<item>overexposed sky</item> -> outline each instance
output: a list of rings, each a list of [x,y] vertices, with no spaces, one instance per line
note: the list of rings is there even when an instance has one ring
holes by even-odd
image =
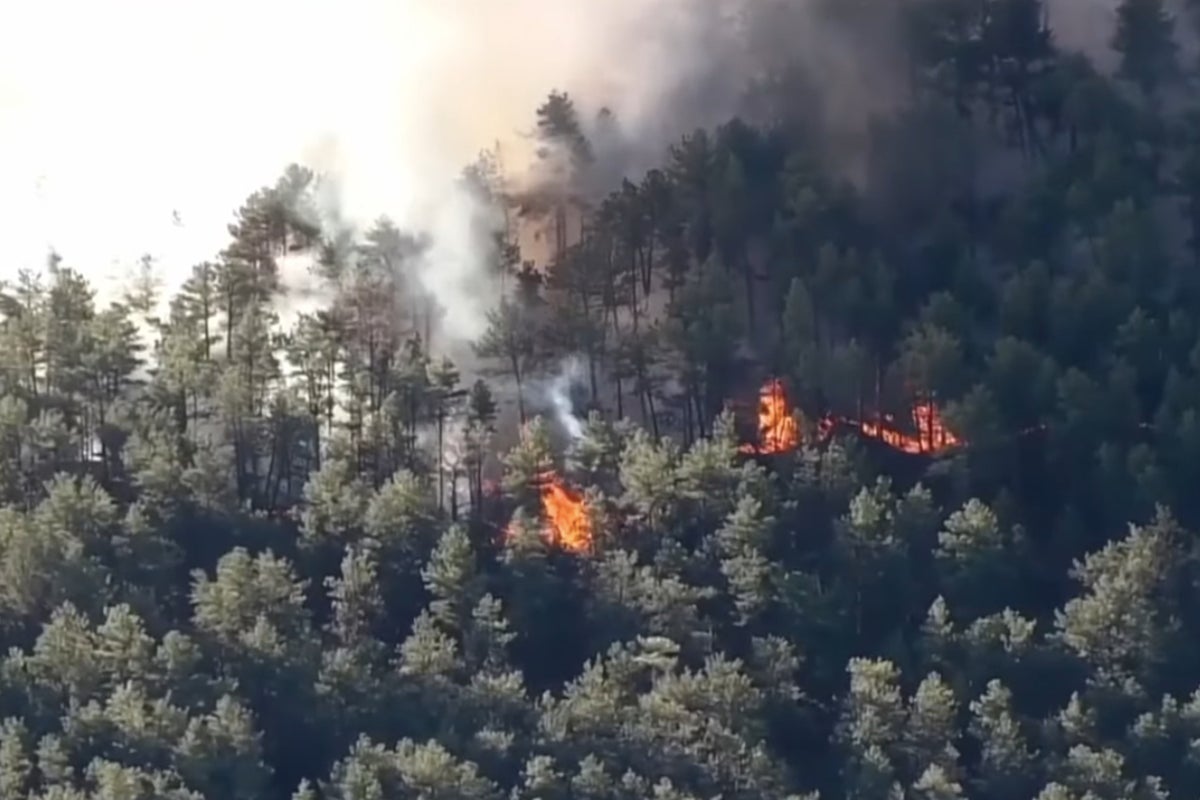
[[[122,277],[144,252],[158,257],[168,285],[176,285],[194,262],[213,256],[225,243],[232,212],[251,191],[274,180],[291,160],[337,170],[343,177],[349,213],[370,219],[384,212],[403,218],[425,201],[478,150],[511,133],[515,108],[532,121],[533,104],[549,87],[503,67],[516,51],[495,50],[491,36],[508,36],[512,47],[528,48],[530,40],[490,26],[506,3],[490,0],[11,0],[0,4],[0,204],[6,247],[0,258],[0,279],[24,267],[40,268],[51,245],[96,282]],[[560,55],[568,59],[572,44],[569,17],[535,13],[558,4],[518,0],[506,6],[525,10],[525,33],[554,33]]]
[[[144,253],[156,257],[168,293],[178,286],[193,264],[214,256],[227,242],[226,226],[249,193],[274,181],[289,162],[298,161],[337,178],[342,216],[362,224],[386,213],[403,226],[442,231],[441,238],[464,238],[454,227],[458,213],[450,182],[481,150],[503,141],[505,166],[519,171],[526,163],[536,107],[551,89],[564,89],[614,110],[631,135],[659,113],[662,94],[712,55],[703,44],[713,14],[697,12],[744,0],[0,0],[0,216],[5,224],[0,279],[11,278],[21,268],[41,268],[51,246],[110,297]],[[456,281],[470,274],[473,247],[465,241],[446,241],[444,270]]]

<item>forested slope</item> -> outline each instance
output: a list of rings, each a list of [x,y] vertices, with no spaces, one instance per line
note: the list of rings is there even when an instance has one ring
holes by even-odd
[[[1200,373],[1200,112],[1191,7],[1171,19],[1155,0],[1124,0],[1114,21],[1115,75],[1058,46],[1036,0],[912,0],[904,6],[908,94],[872,123],[853,159],[834,152],[792,104],[795,74],[760,84],[744,118],[681,136],[657,168],[595,193],[594,122],[561,92],[532,112],[553,179],[514,191],[493,159],[467,169],[463,191],[521,223],[495,229],[488,274],[504,291],[468,352],[447,334],[447,310],[417,276],[429,242],[384,220],[361,236],[327,229],[310,212],[319,177],[297,166],[237,210],[227,250],[198,266],[161,314],[149,289],[101,304],[81,273],[58,261],[4,288],[0,304],[0,800],[511,798],[517,799],[1026,798],[1053,800],[1195,797],[1200,783]],[[283,322],[281,266],[309,259],[324,291],[321,307]],[[518,231],[551,230],[547,264],[528,263]]]

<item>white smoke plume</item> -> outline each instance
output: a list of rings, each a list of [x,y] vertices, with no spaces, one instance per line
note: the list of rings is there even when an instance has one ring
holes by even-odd
[[[166,296],[177,290],[193,264],[214,257],[227,242],[226,224],[247,195],[274,180],[294,160],[337,178],[340,220],[361,229],[383,214],[405,229],[429,232],[433,241],[422,275],[446,308],[445,328],[457,339],[477,337],[497,291],[481,278],[488,251],[470,220],[482,212],[453,182],[480,149],[499,144],[504,167],[519,174],[531,160],[534,111],[552,88],[569,91],[588,121],[605,106],[614,113],[616,140],[596,143],[612,170],[634,172],[660,162],[663,146],[691,127],[719,122],[735,110],[745,84],[783,54],[799,55],[817,67],[826,108],[801,110],[840,118],[843,131],[894,91],[883,78],[900,72],[878,68],[889,57],[882,37],[895,36],[887,11],[899,4],[882,2],[870,42],[834,29],[812,9],[839,6],[826,0],[220,0],[183,4],[141,0],[43,0],[37,3],[9,3],[0,10],[0,214],[8,224],[0,280],[23,268],[40,269],[51,246],[110,297],[144,253],[155,257]],[[1094,46],[1111,0],[1054,0],[1055,20],[1072,39]]]
[[[1119,62],[1118,54],[1111,47],[1117,16],[1116,12],[1121,0],[1047,0],[1048,19],[1060,47],[1085,53],[1099,69],[1109,72],[1115,70]],[[1185,62],[1194,62],[1200,43],[1197,42],[1196,9],[1188,0],[1166,0],[1164,8],[1175,22],[1175,37],[1181,48],[1181,56]]]
[[[582,383],[585,378],[584,367],[579,358],[572,356],[563,360],[556,375],[548,383],[545,393],[553,408],[555,419],[572,441],[580,439],[584,431],[584,421],[576,416],[571,396],[572,388]]]
[[[40,268],[50,247],[104,288],[146,252],[160,263],[167,293],[177,289],[192,264],[214,256],[226,242],[230,215],[251,191],[272,182],[292,160],[338,175],[345,219],[362,227],[384,214],[402,226],[439,234],[429,283],[455,301],[452,324],[467,337],[478,330],[474,311],[459,313],[458,301],[473,293],[469,278],[474,246],[463,234],[462,198],[449,188],[460,170],[479,150],[499,142],[510,167],[529,160],[534,108],[557,86],[617,108],[630,132],[659,114],[658,104],[695,66],[699,33],[709,16],[695,0],[610,0],[575,4],[547,0],[303,0],[224,0],[168,6],[152,0],[50,0],[0,10],[0,211],[17,237],[0,275],[9,278],[20,267]]]

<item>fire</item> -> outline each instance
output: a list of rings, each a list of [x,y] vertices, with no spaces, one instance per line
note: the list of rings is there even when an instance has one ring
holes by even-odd
[[[894,418],[890,415],[885,416],[881,423],[860,422],[858,426],[865,435],[875,438],[902,452],[920,455],[939,453],[962,444],[961,440],[946,427],[937,408],[931,403],[919,403],[912,408],[912,418],[916,430],[915,434],[906,433],[894,427]]]
[[[554,475],[547,475],[542,482],[541,497],[546,519],[545,533],[550,542],[573,552],[584,552],[590,550],[592,543],[591,522],[582,496],[569,489]]]
[[[567,487],[555,473],[548,472],[539,477],[539,484],[544,517],[542,535],[549,544],[577,553],[590,551],[593,541],[591,520],[583,496]],[[505,530],[506,537],[511,535],[511,530]]]
[[[918,455],[936,454],[961,445],[962,441],[946,427],[936,406],[926,402],[915,404],[911,412],[915,434],[898,428],[892,415],[886,415],[877,423],[828,416],[818,422],[817,435],[820,440],[826,440],[839,424],[847,425],[902,452]],[[775,377],[765,383],[760,392],[758,419],[758,442],[741,445],[740,452],[756,454],[778,454],[792,451],[800,444],[801,434],[797,420],[788,403],[782,382]]]
[[[937,408],[931,403],[924,403],[916,405],[912,412],[917,429],[928,447],[935,452],[939,452],[962,445],[962,440],[950,431],[945,425]]]
[[[758,418],[758,428],[759,440],[758,444],[746,444],[740,448],[742,452],[765,454],[777,454],[792,451],[799,445],[800,435],[798,423],[789,406],[782,382],[778,379],[771,379],[763,387],[760,392]]]

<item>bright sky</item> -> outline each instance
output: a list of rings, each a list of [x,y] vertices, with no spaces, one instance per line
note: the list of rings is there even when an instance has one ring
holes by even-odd
[[[675,0],[0,0],[0,204],[6,248],[0,259],[0,279],[13,277],[20,268],[41,269],[51,246],[106,294],[124,284],[142,253],[154,256],[170,293],[195,263],[214,256],[227,242],[226,226],[249,193],[274,181],[293,160],[339,176],[342,215],[364,224],[385,213],[400,223],[445,229],[456,209],[445,193],[452,178],[482,149],[504,139],[509,167],[521,161],[519,132],[533,128],[534,110],[552,88],[580,88],[605,100],[619,97],[626,120],[655,105],[655,89],[672,69],[686,69],[686,47],[661,34],[672,19],[686,33],[689,15],[663,11],[689,4]]]
[[[382,197],[375,186],[356,192],[356,199],[381,206],[365,212],[369,217],[404,205],[406,195],[396,185],[416,181],[417,170],[430,170],[426,130],[403,119],[407,104],[425,97],[422,70],[448,42],[446,28],[422,9],[425,0],[291,0],[12,0],[0,4],[0,212],[6,222],[0,278],[12,277],[20,267],[40,268],[51,245],[72,265],[98,281],[126,274],[143,252],[157,256],[171,285],[194,263],[213,256],[225,243],[231,214],[251,191],[276,179],[286,164],[297,159],[327,165],[332,157],[352,172],[366,162],[390,179]],[[420,148],[426,163],[409,163]],[[463,154],[446,152],[446,164]]]

